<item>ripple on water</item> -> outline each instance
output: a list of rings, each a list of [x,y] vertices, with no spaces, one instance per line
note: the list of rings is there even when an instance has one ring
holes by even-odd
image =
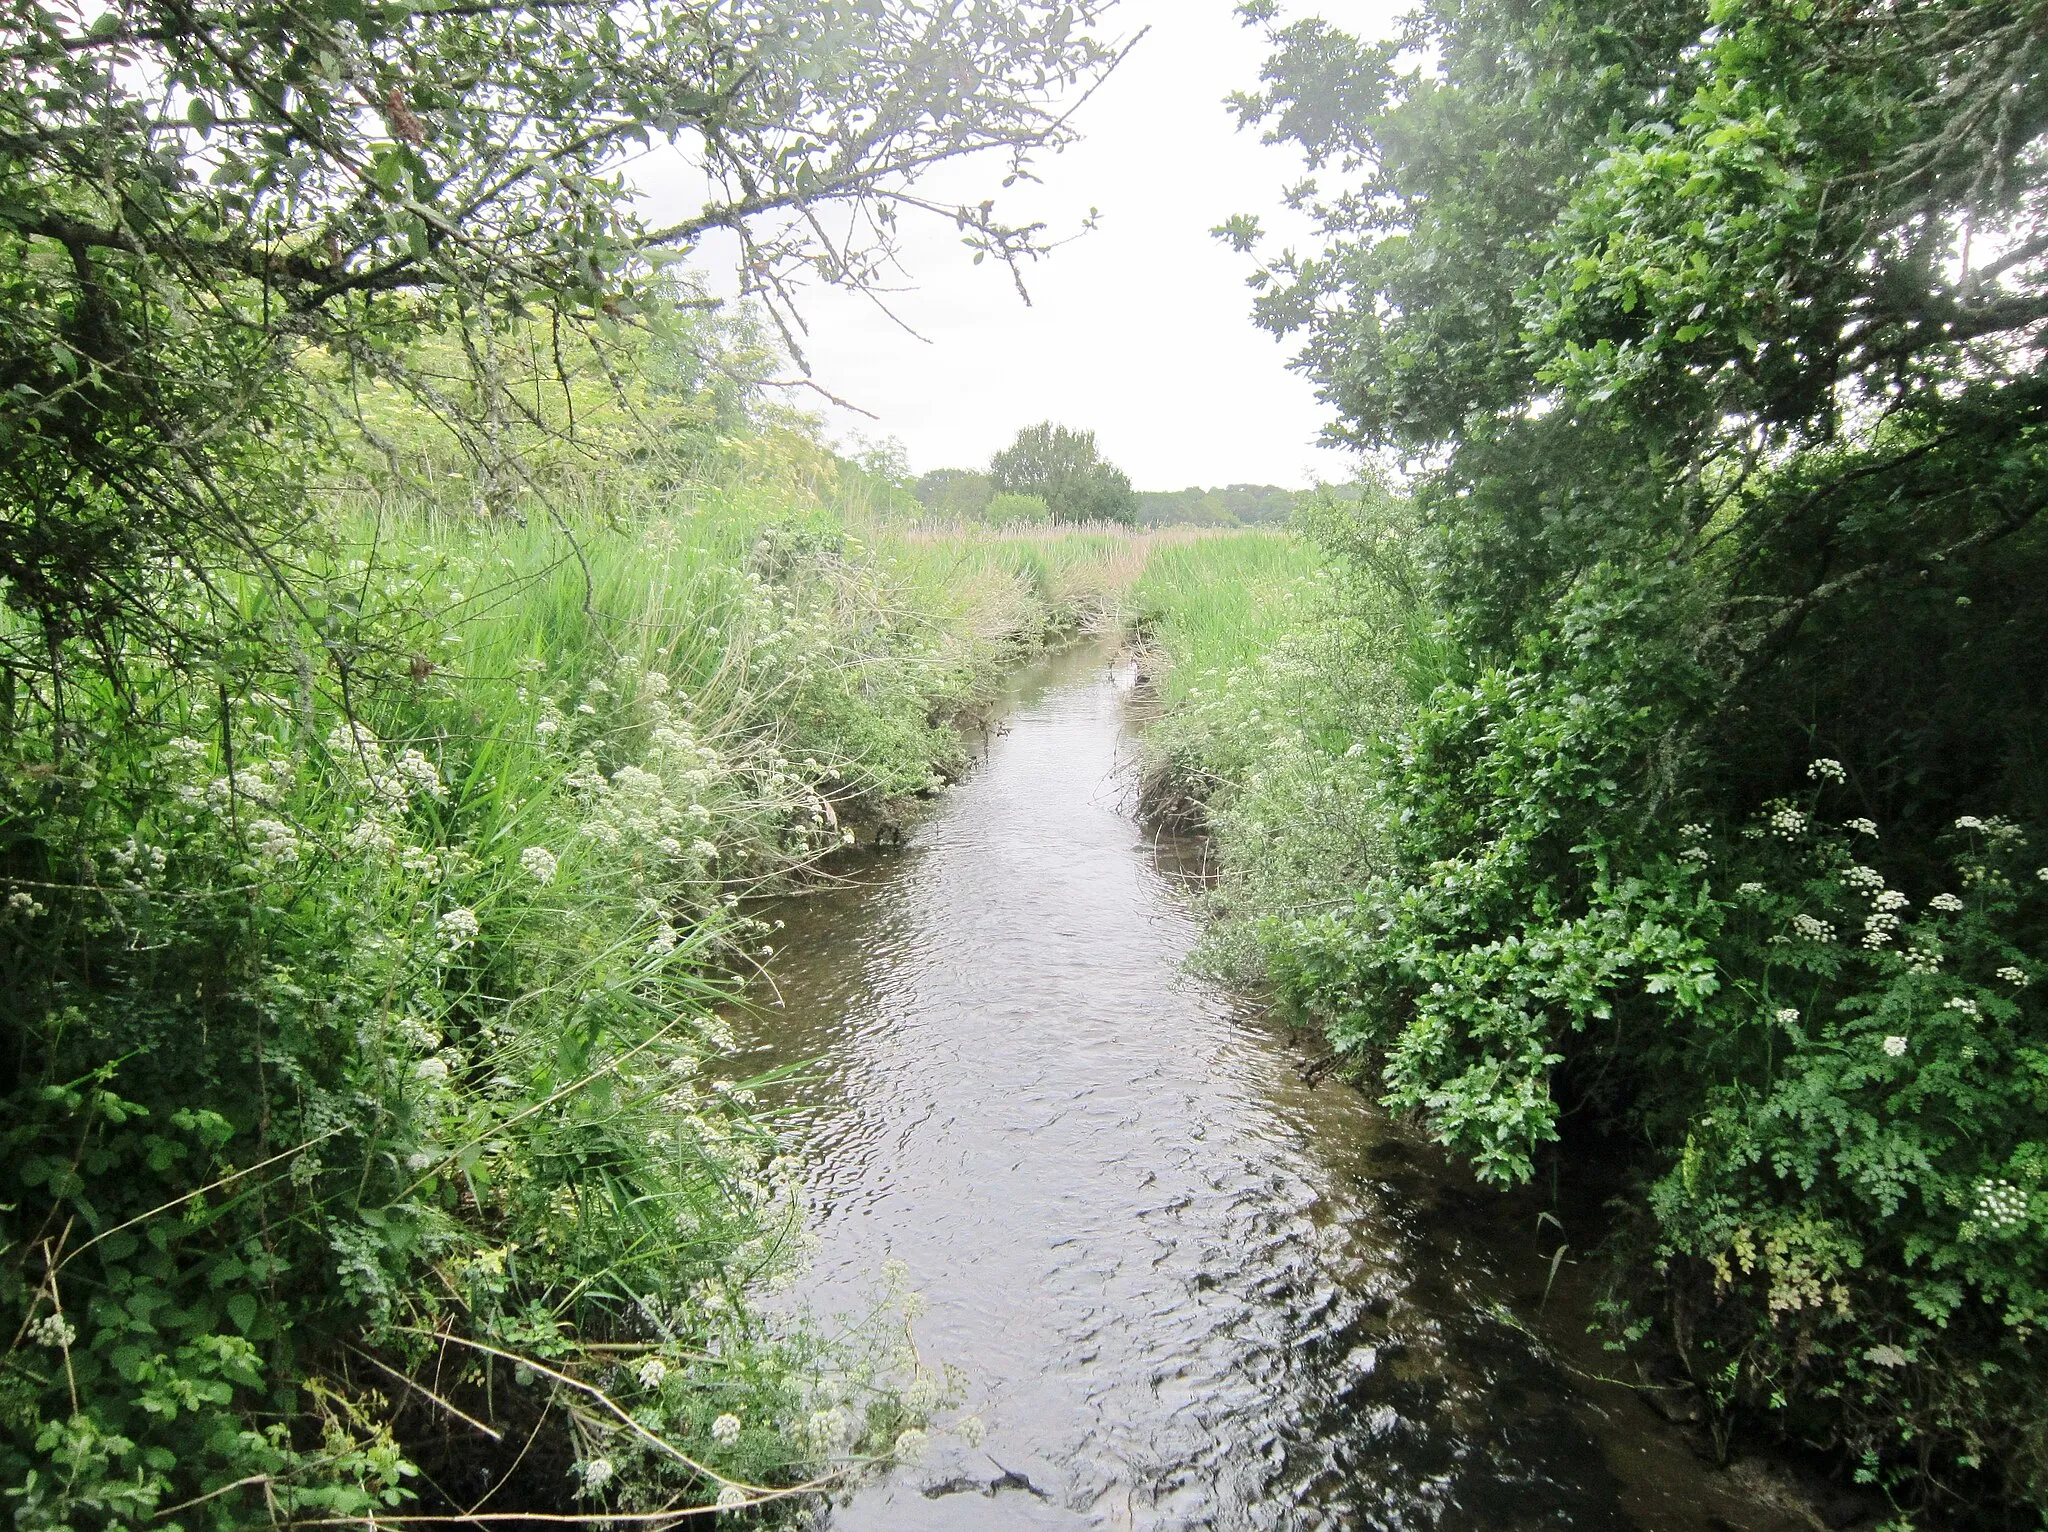
[[[820,1066],[779,1092],[812,1158],[817,1256],[802,1293],[818,1312],[854,1309],[885,1258],[904,1259],[930,1307],[916,1328],[924,1354],[964,1368],[989,1436],[980,1452],[937,1437],[927,1463],[864,1488],[831,1519],[840,1532],[963,1528],[1356,1529],[1680,1526],[1633,1517],[1559,1370],[1472,1294],[1422,1228],[1412,1197],[1375,1173],[1375,1148],[1399,1137],[1354,1091],[1304,1084],[1272,1029],[1181,968],[1197,930],[1182,896],[1119,807],[1122,700],[1098,653],[1043,669],[978,768],[898,856],[850,887],[793,902],[776,975],[784,1005],[741,1023],[744,1070],[815,1058]]]

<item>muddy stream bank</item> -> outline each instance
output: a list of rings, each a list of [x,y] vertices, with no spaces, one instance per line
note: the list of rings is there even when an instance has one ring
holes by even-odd
[[[1629,1391],[1582,1380],[1497,1308],[1534,1318],[1555,1245],[1343,1082],[1305,1078],[1302,1052],[1278,1024],[1182,967],[1199,930],[1172,847],[1156,844],[1126,812],[1127,685],[1106,649],[1084,647],[1023,672],[983,760],[897,852],[860,869],[850,884],[789,902],[774,977],[781,1001],[740,1020],[735,1074],[815,1060],[805,1076],[766,1093],[812,1164],[815,1255],[799,1298],[821,1315],[857,1307],[885,1260],[903,1260],[929,1306],[915,1329],[922,1354],[966,1373],[964,1408],[987,1423],[981,1447],[936,1435],[924,1460],[864,1487],[829,1518],[840,1532],[1026,1528],[1723,1529],[1776,1532],[1813,1523],[1759,1503]]]

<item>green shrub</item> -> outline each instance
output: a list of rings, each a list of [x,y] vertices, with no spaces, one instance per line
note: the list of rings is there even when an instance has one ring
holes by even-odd
[[[1009,493],[997,493],[989,501],[983,514],[985,519],[994,525],[1041,525],[1049,523],[1052,518],[1045,499],[1040,495]]]

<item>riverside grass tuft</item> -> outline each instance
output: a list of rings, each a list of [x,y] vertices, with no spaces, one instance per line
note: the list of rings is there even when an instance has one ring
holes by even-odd
[[[722,1014],[781,939],[748,899],[830,867],[867,818],[937,786],[962,760],[950,727],[1016,659],[1111,611],[1143,552],[1133,536],[890,529],[857,494],[793,482],[787,432],[748,439],[757,461],[677,488],[642,472],[558,482],[520,517],[486,510],[454,474],[346,489],[284,589],[259,579],[193,581],[173,617],[189,643],[7,672],[0,827],[0,995],[8,1030],[0,1087],[0,1297],[11,1334],[0,1379],[0,1477],[27,1532],[116,1524],[187,1529],[548,1512],[602,1516],[725,1506],[773,1511],[915,1446],[951,1390],[909,1343],[901,1274],[886,1279],[871,1312],[832,1338],[758,1318],[753,1300],[800,1259],[804,1178],[741,1086],[713,1085],[703,1064],[731,1042]]]
[[[1361,498],[1315,497],[1298,516],[1295,530],[1220,534],[1156,551],[1133,586],[1128,605],[1133,632],[1158,699],[1158,715],[1147,725],[1139,770],[1140,811],[1154,822],[1204,828],[1216,842],[1220,880],[1207,896],[1212,922],[1196,963],[1236,984],[1263,986],[1274,941],[1286,922],[1344,901],[1358,881],[1380,869],[1379,798],[1372,747],[1404,717],[1415,684],[1414,659],[1427,650],[1400,539],[1402,507],[1374,490]]]

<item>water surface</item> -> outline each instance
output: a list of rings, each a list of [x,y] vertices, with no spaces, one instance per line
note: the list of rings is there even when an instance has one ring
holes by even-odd
[[[830,1518],[840,1532],[931,1529],[1776,1528],[1783,1524],[1739,1499],[1633,1396],[1614,1388],[1598,1399],[1494,1307],[1544,1270],[1533,1230],[1508,1230],[1498,1207],[1342,1082],[1305,1083],[1300,1052],[1274,1023],[1182,966],[1199,930],[1174,864],[1127,813],[1127,686],[1103,650],[1090,648],[1033,667],[979,765],[895,854],[857,872],[856,884],[792,902],[775,977],[782,1003],[741,1022],[741,1070],[816,1059],[809,1075],[775,1093],[814,1166],[815,1261],[802,1290],[818,1312],[853,1309],[888,1258],[905,1261],[930,1307],[916,1328],[922,1354],[963,1368],[988,1437],[979,1451],[941,1436],[924,1462],[864,1488]]]

